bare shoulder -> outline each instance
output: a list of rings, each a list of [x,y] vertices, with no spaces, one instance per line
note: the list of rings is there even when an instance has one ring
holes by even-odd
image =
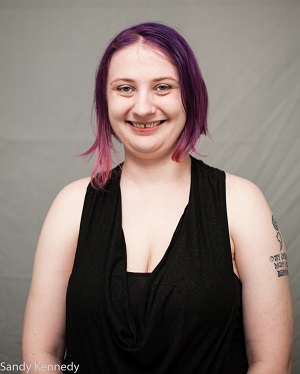
[[[87,187],[91,178],[87,177],[73,182],[67,185],[59,192],[54,201],[49,211],[48,216],[54,215],[57,219],[59,216],[63,216],[72,221],[80,219],[85,197]]]
[[[263,281],[259,278],[269,276],[268,284],[272,284],[271,279],[275,280],[280,277],[288,274],[286,249],[280,229],[266,200],[261,190],[253,183],[245,179],[229,174],[226,177],[226,189],[227,211],[230,236],[234,246],[234,253],[237,266],[241,281],[244,282]],[[274,259],[286,260],[274,265]],[[253,278],[253,270],[256,269],[255,278]]]
[[[39,288],[43,280],[51,278],[66,280],[70,273],[74,258],[78,238],[80,223],[86,188],[89,182],[89,178],[84,178],[71,183],[63,188],[58,194],[52,204],[44,222],[40,235],[36,251],[33,275],[33,284],[34,288]]]
[[[65,186],[58,194],[55,200],[54,199],[54,203],[65,204],[69,202],[75,203],[75,207],[81,204],[84,200],[85,195],[87,187],[90,181],[90,180],[89,176],[84,178],[80,179],[73,182]]]
[[[83,178],[67,185],[60,191],[54,200],[50,208],[44,223],[39,240],[36,257],[39,258],[46,258],[45,253],[47,252],[52,256],[56,251],[56,255],[64,253],[64,256],[69,253],[69,262],[72,262],[78,238],[80,223],[84,201],[87,187],[90,179],[88,178]]]
[[[64,187],[62,190],[62,191],[67,190],[75,192],[84,191],[85,191],[90,181],[90,177],[86,177],[82,178],[72,182]]]
[[[250,181],[246,179],[232,174],[226,173],[226,192],[227,196],[230,200],[230,202],[234,202],[236,198],[236,200],[240,201],[240,199],[253,200],[261,200],[261,199],[265,201],[265,199],[262,192],[257,185]]]
[[[230,174],[226,174],[226,194],[227,212],[230,235],[234,245],[235,257],[239,266],[239,272],[242,278],[244,268],[239,260],[247,257],[248,259],[252,256],[259,256],[264,253],[272,251],[276,243],[276,232],[272,223],[272,212],[261,190],[252,182],[243,178]]]
[[[230,174],[226,173],[226,194],[228,219],[232,229],[234,224],[247,224],[251,218],[257,221],[259,218],[264,219],[272,214],[269,206],[262,192],[256,184],[246,179]]]

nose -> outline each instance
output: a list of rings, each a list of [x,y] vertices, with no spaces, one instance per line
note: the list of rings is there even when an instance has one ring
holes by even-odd
[[[151,92],[143,91],[141,91],[136,93],[134,100],[133,111],[134,116],[138,117],[139,118],[146,118],[151,116],[155,113],[156,109],[155,102],[154,98]]]

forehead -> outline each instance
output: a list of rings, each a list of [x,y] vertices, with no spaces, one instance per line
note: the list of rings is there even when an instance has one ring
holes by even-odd
[[[178,74],[175,66],[166,55],[164,52],[154,47],[146,45],[140,42],[124,48],[114,54],[111,59],[108,72],[108,81],[115,79],[117,77],[135,79],[154,79],[158,76],[172,76],[173,78],[178,79]]]

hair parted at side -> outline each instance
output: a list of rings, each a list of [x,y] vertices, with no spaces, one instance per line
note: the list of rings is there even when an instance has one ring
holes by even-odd
[[[174,29],[161,23],[149,22],[133,26],[122,31],[110,42],[103,55],[96,73],[96,77],[94,97],[94,104],[96,115],[96,137],[93,145],[82,155],[90,155],[97,151],[97,156],[92,173],[92,184],[94,188],[103,189],[110,177],[112,165],[112,152],[114,152],[112,140],[112,131],[109,120],[108,111],[108,106],[106,93],[109,64],[114,53],[139,41],[162,51],[166,56],[175,66],[178,72],[182,101],[186,114],[186,123],[171,158],[178,163],[182,155],[195,151],[195,147],[200,135],[208,133],[207,124],[208,97],[206,87],[196,59],[194,54],[190,47],[183,37]]]

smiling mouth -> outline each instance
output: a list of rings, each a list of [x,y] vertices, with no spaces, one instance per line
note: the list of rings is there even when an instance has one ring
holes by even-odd
[[[158,121],[152,122],[142,123],[127,121],[125,121],[134,127],[137,128],[145,129],[143,128],[152,128],[157,126],[165,122],[165,120],[161,120],[163,121]]]

